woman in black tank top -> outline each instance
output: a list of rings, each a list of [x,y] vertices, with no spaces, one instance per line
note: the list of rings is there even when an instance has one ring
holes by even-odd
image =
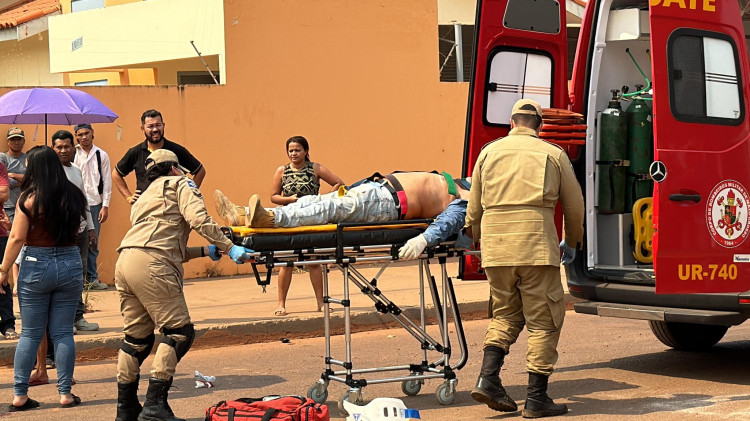
[[[290,162],[285,165],[278,167],[273,179],[271,201],[277,205],[284,205],[295,202],[298,198],[308,195],[316,195],[320,193],[320,179],[332,186],[330,191],[334,191],[344,184],[343,180],[322,165],[311,161],[309,155],[309,143],[303,136],[294,136],[286,141],[287,156]],[[278,307],[274,314],[278,316],[286,316],[286,300],[291,282],[293,268],[283,267],[279,269],[278,286]],[[317,310],[321,311],[323,303],[322,270],[321,265],[308,265],[311,282],[316,295],[317,303]]]

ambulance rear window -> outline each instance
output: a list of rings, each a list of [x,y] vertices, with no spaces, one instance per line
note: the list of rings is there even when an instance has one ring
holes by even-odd
[[[560,3],[556,0],[508,0],[503,20],[504,26],[511,29],[515,29],[552,34],[558,34],[560,31]]]
[[[523,98],[533,99],[540,103],[543,108],[550,108],[552,99],[553,61],[549,55],[520,49],[499,49],[492,53],[488,61],[486,100],[484,123],[488,125],[510,125],[510,116],[514,103]]]
[[[668,43],[668,63],[670,75],[670,84],[671,108],[675,118],[681,121],[710,124],[737,125],[744,119],[744,108],[737,49],[732,39],[724,34],[686,29],[678,29],[670,37]]]

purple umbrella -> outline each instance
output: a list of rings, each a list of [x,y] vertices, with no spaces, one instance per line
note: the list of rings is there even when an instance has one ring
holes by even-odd
[[[0,97],[0,124],[45,124],[45,145],[47,141],[47,124],[58,125],[73,125],[81,123],[107,123],[112,122],[119,117],[94,97],[85,92],[73,89],[49,88],[33,88],[31,89],[20,89],[9,92]]]

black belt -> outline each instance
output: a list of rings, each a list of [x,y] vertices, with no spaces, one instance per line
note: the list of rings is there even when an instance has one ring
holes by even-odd
[[[379,179],[373,181],[381,185],[387,189],[392,196],[394,203],[396,209],[400,220],[405,219],[406,212],[406,208],[401,206],[401,202],[400,196],[406,199],[405,193],[403,191],[403,187],[393,176],[389,175]]]

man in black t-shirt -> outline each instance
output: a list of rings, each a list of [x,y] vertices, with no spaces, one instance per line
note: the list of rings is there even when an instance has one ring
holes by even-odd
[[[145,162],[151,152],[162,148],[174,152],[178,158],[179,164],[188,170],[198,188],[206,174],[205,168],[186,148],[165,138],[164,133],[164,125],[162,115],[159,111],[151,109],[144,112],[141,118],[141,129],[146,137],[144,141],[130,148],[116,165],[112,173],[112,183],[131,206],[150,184],[146,175]],[[136,187],[135,194],[131,192],[124,178],[135,169],[136,181]]]

